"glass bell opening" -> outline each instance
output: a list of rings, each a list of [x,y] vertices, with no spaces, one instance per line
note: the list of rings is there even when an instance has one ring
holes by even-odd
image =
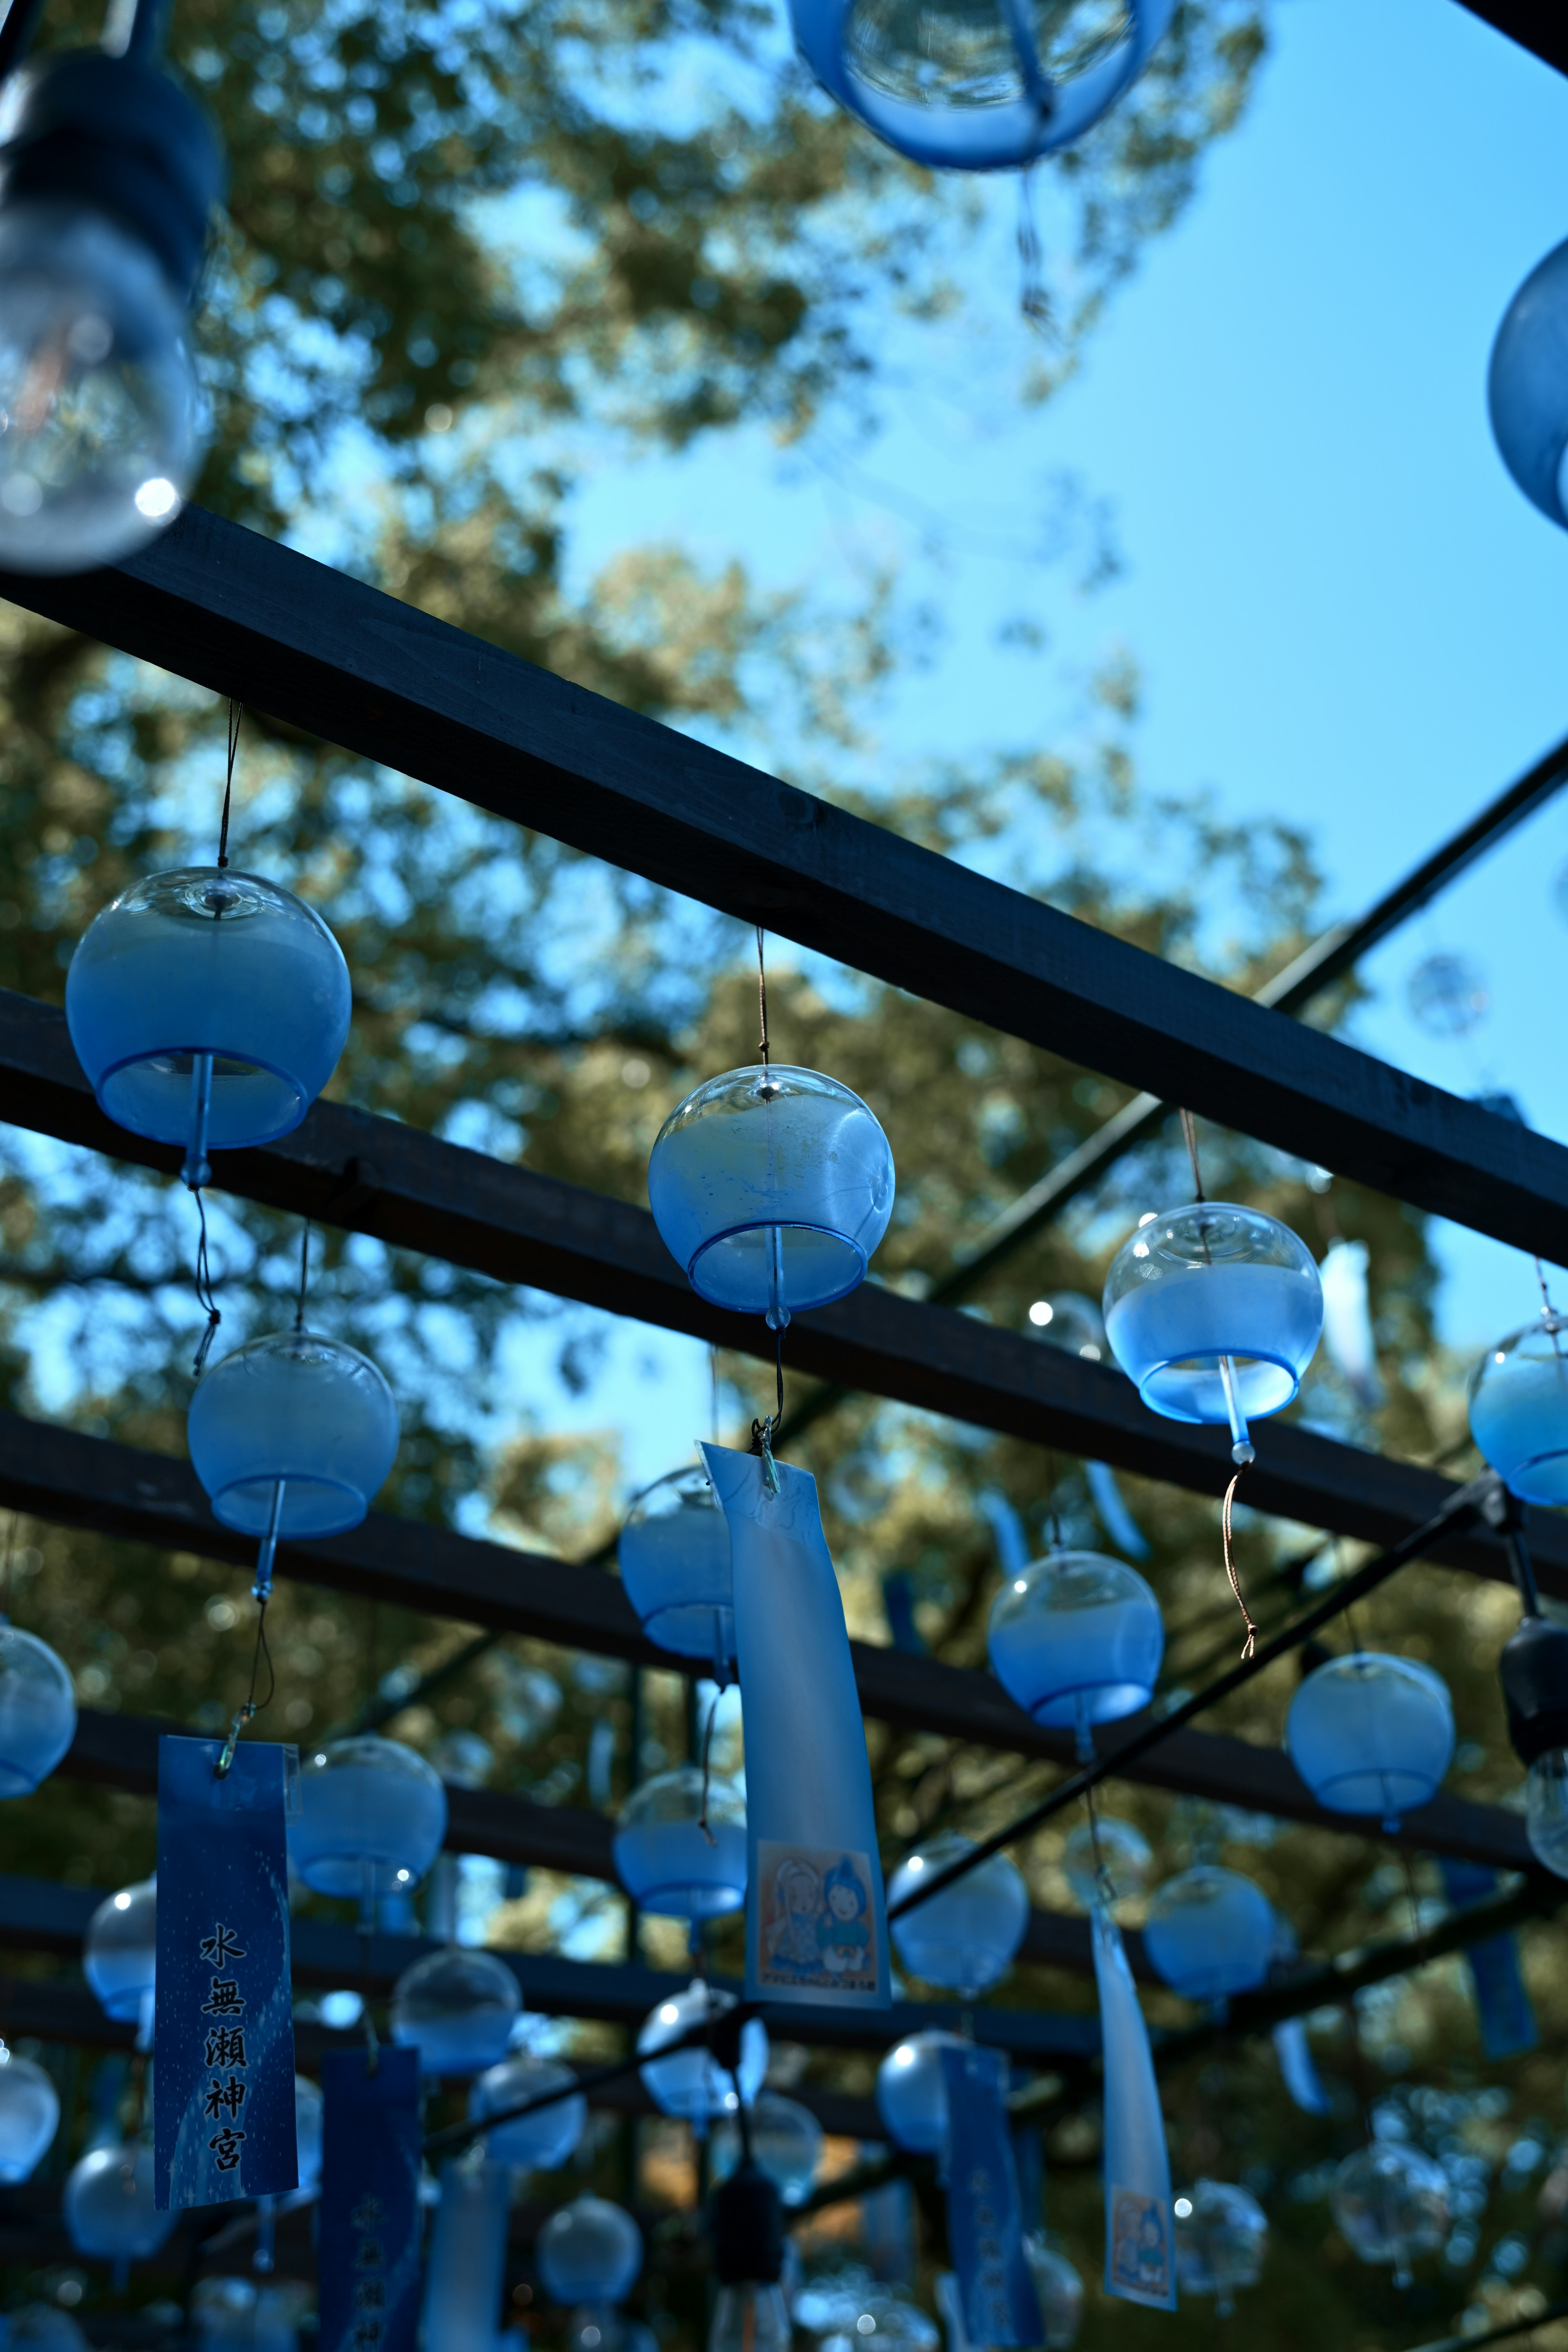
[[[340,1533],[359,1524],[393,1465],[398,1439],[397,1411],[389,1388],[378,1369],[354,1349],[304,1329],[268,1335],[247,1343],[213,1365],[198,1385],[187,1417],[192,1462],[220,1521],[247,1535],[287,1540]]]
[[[990,106],[1023,98],[1037,84],[1042,70],[1053,82],[1074,78],[1102,61],[1130,35],[1131,13],[1120,0],[1037,0],[1020,12],[1035,53],[1025,66],[1010,10],[999,0],[853,0],[845,28],[845,59],[852,74],[869,89],[906,101],[962,106]]]

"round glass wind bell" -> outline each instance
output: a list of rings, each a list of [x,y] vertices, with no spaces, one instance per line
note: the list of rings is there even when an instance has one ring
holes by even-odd
[[[447,1830],[447,1807],[444,1784],[426,1759],[403,1744],[368,1733],[334,1741],[303,1759],[297,1784],[297,1810],[288,1827],[289,1863],[312,1892],[360,1899],[364,1923],[374,1924],[378,1898],[413,1891],[440,1851]]]
[[[1153,1853],[1149,1842],[1135,1825],[1113,1816],[1097,1814],[1095,1821],[1080,1823],[1069,1833],[1064,1852],[1064,1869],[1070,1889],[1087,1912],[1100,1899],[1113,1908],[1122,1902],[1135,1899],[1144,1894],[1153,1869]]]
[[[72,1678],[59,1657],[43,1641],[0,1619],[0,1800],[31,1794],[62,1760],[76,1733],[77,1713]]]
[[[691,2031],[736,2006],[734,1997],[698,1979],[682,1993],[660,2003],[646,2019],[637,2035],[637,2050],[645,2060],[639,2070],[642,2081],[661,2113],[690,2122],[700,2136],[721,2115],[733,2113],[739,2104],[735,2082],[707,2047],[696,2043],[661,2058],[657,2053]],[[753,2017],[741,2029],[739,2095],[750,2106],[765,2078],[769,2055],[768,2036],[761,2021]]]
[[[898,2043],[881,2061],[877,2075],[876,2098],[879,2114],[894,2144],[905,2152],[933,2156],[944,2166],[949,2141],[949,2107],[942,2053],[944,2048],[963,2049],[965,2045],[961,2037],[938,2029],[917,2033]]]
[[[139,2022],[143,2047],[151,2036],[156,1975],[156,1880],[150,1878],[117,1891],[98,1906],[89,1923],[84,1940],[82,1969],[89,1987],[109,2018],[119,2022]]]
[[[1174,2248],[1179,2286],[1184,2293],[1215,2297],[1216,2315],[1228,2316],[1234,2309],[1235,2292],[1258,2284],[1267,2248],[1268,2221],[1255,2197],[1239,2186],[1199,2179],[1193,2188],[1174,2200]]]
[[[1199,1864],[1163,1883],[1152,1898],[1143,1933],[1150,1965],[1172,1990],[1193,2000],[1216,2002],[1262,1984],[1268,1976],[1275,1942],[1275,1917],[1268,1899],[1254,1884],[1240,1874],[1213,1864]]]
[[[1028,2232],[1024,2239],[1024,2252],[1040,2310],[1046,2352],[1069,2352],[1079,2335],[1083,2312],[1084,2290],[1082,2279],[1068,2257],[1039,2232]]]
[[[648,1638],[672,1654],[711,1661],[721,1687],[730,1679],[734,1654],[731,1550],[728,1527],[705,1471],[695,1464],[666,1475],[635,1498],[619,1538],[617,1554],[623,1587]]]
[[[72,1042],[101,1108],[113,1122],[160,1143],[185,1145],[183,1180],[194,1192],[209,1181],[208,1150],[264,1145],[296,1129],[333,1072],[348,1035],[352,984],[332,931],[300,898],[259,877],[229,871],[226,845],[239,715],[231,703],[227,771],[217,864],[156,874],[125,890],[94,919],[75,951],[67,978],[66,1010]]]
[[[1329,1660],[1304,1678],[1291,1701],[1284,1741],[1293,1765],[1317,1801],[1332,1811],[1376,1816],[1392,1833],[1403,1814],[1428,1802],[1441,1785],[1455,1750],[1455,1727],[1449,1693],[1441,1677],[1425,1664],[1392,1654],[1358,1653]]]
[[[153,2151],[145,2141],[99,2147],[81,2158],[67,2177],[62,2194],[62,2215],[73,2247],[81,2255],[123,2263],[148,2258],[163,2247],[177,2224],[178,2211],[158,2211],[155,2203]]]
[[[60,2102],[53,2080],[40,2065],[15,2054],[0,2041],[0,2186],[25,2182],[55,2140],[60,2116]]]
[[[1029,1893],[1020,1872],[1008,1856],[999,1852],[967,1872],[947,1888],[891,1921],[891,1935],[901,1966],[924,1981],[953,1991],[970,2002],[1006,1976],[1026,1931],[1030,1914]],[[934,1836],[903,1860],[887,1886],[889,1912],[942,1872],[975,1852],[974,1841],[951,1830]]]
[[[571,2160],[587,2126],[587,2102],[580,2095],[566,2095],[528,2115],[512,2116],[486,2131],[485,2143],[488,2159],[527,2170],[553,2171]],[[478,2122],[552,2093],[568,2092],[577,2079],[572,2068],[521,2051],[488,2069],[471,2084],[468,2099],[468,2120]]]
[[[1488,388],[1490,422],[1500,455],[1518,487],[1543,515],[1562,527],[1568,527],[1568,241],[1551,251],[1521,284],[1502,319],[1490,356]]]
[[[1436,2250],[1447,2236],[1447,2180],[1440,2166],[1409,2144],[1380,2138],[1341,2162],[1329,2192],[1335,2223],[1358,2257],[1368,2264],[1392,2265],[1394,2284],[1406,2288],[1411,2283],[1411,2260]]]
[[[1568,1502],[1568,1318],[1553,1309],[1542,1277],[1542,1309],[1537,1319],[1489,1348],[1471,1370],[1467,1391],[1470,1433],[1487,1463],[1521,1501],[1549,1506]]]
[[[733,1912],[744,1905],[748,1879],[745,1795],[737,1782],[689,1764],[655,1776],[637,1788],[621,1812],[613,1847],[616,1873],[626,1894],[644,1910],[695,1922]]]
[[[537,2268],[547,2292],[556,2303],[568,2306],[615,2305],[628,2293],[641,2270],[643,2255],[642,2235],[635,2220],[624,2208],[594,2196],[583,2196],[552,2213],[539,2232],[535,2247]]]
[[[761,1062],[710,1079],[689,1095],[667,1118],[653,1146],[648,1172],[649,1204],[661,1236],[700,1295],[721,1307],[763,1315],[770,1328],[782,1333],[793,1314],[831,1303],[858,1287],[891,1217],[895,1187],[893,1158],[885,1134],[870,1108],[843,1084],[821,1073],[770,1062],[759,929],[759,983],[762,999]]]
[[[1005,1581],[992,1605],[986,1634],[990,1664],[1010,1696],[1040,1725],[1075,1728],[1080,1761],[1093,1759],[1092,1725],[1120,1719],[1149,1706],[1163,1656],[1163,1632],[1159,1605],[1150,1586],[1134,1569],[1108,1556],[1085,1551],[1053,1549]]]
[[[418,2049],[422,2076],[473,2075],[498,2063],[505,2053],[523,2003],[516,1977],[500,1958],[483,1950],[453,1947],[426,1955],[404,1972],[393,1990],[390,2027],[395,2042]]]
[[[1022,166],[1078,142],[1118,101],[1142,70],[1171,19],[1174,0],[1135,0],[1067,9],[1045,0],[1022,7],[951,0],[940,6],[910,5],[910,0],[791,0],[795,39],[809,66],[830,95],[897,152],[927,167],[987,170]]]
[[[816,2116],[799,2102],[765,2089],[757,2095],[749,2115],[751,2157],[773,2183],[785,2208],[799,2205],[812,2190],[822,2155],[825,2134]],[[710,2178],[719,2182],[732,2174],[742,2160],[744,2148],[738,2124],[732,2117],[721,2118],[711,2136],[709,2163]]]

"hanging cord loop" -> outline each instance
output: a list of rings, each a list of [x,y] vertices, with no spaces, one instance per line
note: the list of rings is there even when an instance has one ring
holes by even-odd
[[[1240,1585],[1233,1554],[1232,1512],[1237,1487],[1247,1465],[1244,1461],[1237,1466],[1226,1492],[1222,1506],[1222,1536],[1225,1567],[1231,1588],[1246,1626],[1246,1639],[1240,1654],[1243,1661],[1251,1661],[1255,1652],[1258,1629],[1251,1616]]]
[[[763,927],[759,924],[755,926],[757,956],[760,1034],[759,1052],[763,1069],[765,1085],[768,1076],[770,1050],[768,1022],[764,948],[765,934]]]
[[[253,1653],[249,1687],[247,1700],[233,1717],[229,1733],[215,1769],[215,1778],[225,1779],[231,1769],[241,1732],[257,1716],[269,1706],[276,1691],[275,1672],[265,1633],[267,1601],[265,1597],[259,1600],[255,1649]],[[260,1663],[266,1657],[269,1685],[266,1696],[258,1702],[256,1694]]]
[[[197,1300],[207,1318],[205,1328],[201,1337],[193,1362],[193,1378],[198,1381],[202,1378],[211,1349],[222,1318],[213,1289],[210,1265],[207,1227],[202,1190],[198,1187],[193,1191],[198,1214],[199,1233],[195,1264],[195,1285]]]

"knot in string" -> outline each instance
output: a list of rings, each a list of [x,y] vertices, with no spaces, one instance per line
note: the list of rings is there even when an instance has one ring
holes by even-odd
[[[1232,1517],[1235,1496],[1248,1464],[1243,1462],[1237,1468],[1225,1494],[1222,1507],[1222,1534],[1224,1562],[1230,1586],[1246,1625],[1247,1636],[1240,1654],[1243,1661],[1251,1661],[1255,1652],[1258,1629],[1251,1616],[1240,1585],[1233,1554],[1233,1534]]]

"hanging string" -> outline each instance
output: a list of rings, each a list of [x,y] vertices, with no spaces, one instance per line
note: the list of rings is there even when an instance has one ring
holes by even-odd
[[[1248,1465],[1243,1463],[1237,1467],[1224,1496],[1222,1507],[1222,1538],[1225,1567],[1231,1588],[1246,1626],[1246,1638],[1240,1655],[1243,1661],[1249,1661],[1254,1655],[1258,1629],[1251,1616],[1240,1585],[1233,1553],[1232,1513],[1237,1490]]]
[[[1202,1178],[1194,1120],[1190,1111],[1184,1107],[1180,1110],[1179,1115],[1191,1164],[1196,1202],[1203,1204],[1206,1199]]]
[[[208,1356],[221,1321],[221,1315],[213,1290],[208,1247],[208,1235],[202,1189],[196,1186],[193,1194],[198,1213],[199,1234],[195,1264],[195,1286],[198,1303],[207,1317],[206,1327],[201,1338],[193,1363],[193,1377],[199,1381],[203,1374]]]
[[[764,1479],[770,1492],[776,1495],[780,1486],[773,1447],[784,1417],[784,1390],[782,1359],[784,1334],[782,1326],[775,1330],[775,1412],[760,1421],[753,1418],[752,1425],[752,1452],[762,1456]]]
[[[296,1333],[303,1331],[309,1273],[309,1251],[310,1221],[307,1216],[302,1223],[300,1244],[300,1265],[295,1321]]]
[[[267,1601],[263,1597],[258,1603],[256,1646],[253,1652],[249,1686],[247,1700],[232,1719],[230,1731],[215,1769],[215,1778],[225,1779],[231,1769],[241,1732],[257,1716],[269,1706],[275,1695],[276,1684],[275,1672],[265,1633]],[[258,1702],[256,1696],[260,1664],[264,1657],[268,1667],[268,1685],[266,1696]]]
[[[1097,1893],[1100,1899],[1109,1912],[1113,1897],[1113,1890],[1109,1870],[1105,1862],[1100,1841],[1093,1786],[1085,1790],[1087,1815]]]
[[[244,705],[231,697],[228,702],[226,775],[221,814],[217,865],[220,870],[226,869],[228,863],[227,850],[234,777]]]
[[[1030,327],[1043,335],[1049,335],[1054,329],[1050,303],[1044,278],[1042,250],[1036,213],[1036,165],[1031,163],[1023,169],[1019,175],[1016,239],[1020,268],[1020,312]]]
[[[1418,1960],[1424,1966],[1428,1958],[1426,1933],[1411,1855],[1408,1848],[1402,1846],[1398,1849],[1411,1915],[1413,1937]]]
[[[764,946],[765,934],[763,927],[759,924],[755,926],[757,955],[760,1031],[759,1050],[765,1079],[769,1069],[769,1042]]]
[[[716,1849],[717,1842],[709,1824],[708,1816],[710,1785],[710,1759],[713,1735],[720,1698],[716,1694],[708,1717],[702,1739],[700,1756],[701,1781],[701,1801],[698,1824],[709,1846]]]
[[[1060,1521],[1057,1504],[1059,1473],[1059,1467],[1056,1455],[1047,1449],[1047,1460],[1048,1483],[1047,1507],[1048,1543],[1049,1549],[1054,1552],[1061,1549]]]

